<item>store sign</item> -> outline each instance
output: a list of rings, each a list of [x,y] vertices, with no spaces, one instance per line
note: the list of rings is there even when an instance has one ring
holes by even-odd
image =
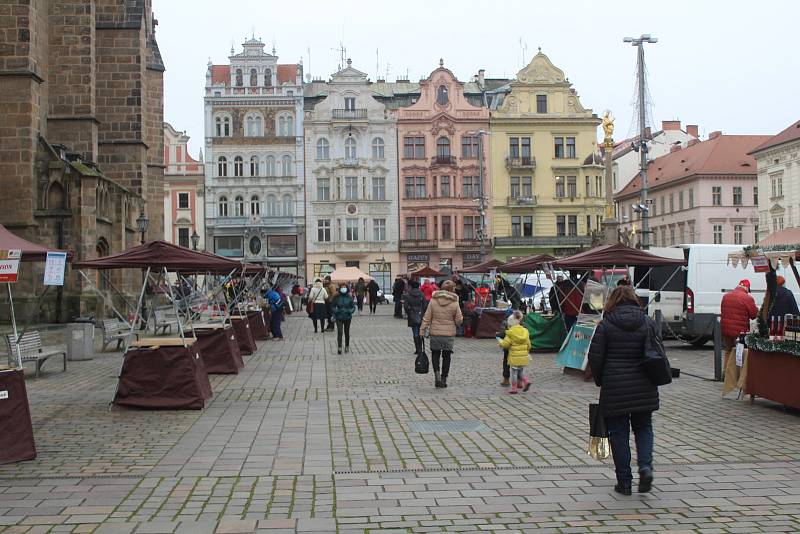
[[[465,261],[480,261],[481,259],[481,255],[478,251],[477,253],[471,252],[466,252],[462,254]]]
[[[755,256],[751,258],[751,262],[753,266],[755,272],[760,273],[765,273],[770,271],[769,261],[766,256],[760,255],[762,256]]]
[[[0,282],[11,283],[17,282],[17,278],[20,258],[21,258],[21,250],[0,250]]]
[[[407,257],[407,261],[410,262],[428,262],[429,260],[429,255],[427,254],[408,254]]]

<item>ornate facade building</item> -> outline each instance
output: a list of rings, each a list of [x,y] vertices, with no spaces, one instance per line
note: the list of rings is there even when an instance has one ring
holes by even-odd
[[[396,114],[373,97],[372,84],[364,73],[353,68],[349,59],[345,68],[332,75],[328,82],[314,82],[305,88],[306,110],[304,121],[306,166],[307,262],[306,275],[309,280],[325,275],[338,267],[355,266],[372,276],[386,291],[391,288],[392,276],[405,270],[399,263],[398,248],[399,232],[397,226],[398,208]]]
[[[426,79],[420,82],[418,99],[411,105],[398,109],[397,129],[399,158],[400,202],[400,259],[404,273],[428,266],[444,272],[479,263],[481,259],[481,241],[485,239],[484,252],[490,252],[489,236],[491,221],[488,205],[483,225],[481,221],[481,196],[489,194],[488,166],[479,151],[480,138],[489,126],[489,109],[480,106],[484,102],[481,85],[476,81],[469,82],[467,89],[440,61],[440,66]]]
[[[504,259],[540,252],[563,255],[572,253],[591,244],[593,231],[600,229],[605,203],[602,162],[596,148],[598,117],[582,106],[576,92],[564,74],[540,51],[517,75],[516,79],[498,90],[491,114],[491,161],[493,221],[495,256]]]
[[[188,147],[189,136],[184,132],[176,131],[170,124],[164,122],[164,240],[188,248],[195,248],[202,251],[205,247],[204,230],[204,167],[202,153],[197,161],[189,154]]]
[[[149,222],[146,238],[163,235],[163,64],[155,37],[155,22],[151,10],[151,0],[85,0],[79,1],[33,0],[5,6],[0,28],[4,44],[0,52],[0,177],[4,194],[0,198],[0,222],[21,237],[46,246],[71,250],[78,261],[115,253],[140,242],[136,221],[143,209]],[[94,296],[76,272],[68,269],[65,285],[47,293],[38,321],[68,320],[79,314],[103,314]],[[41,290],[43,265],[25,264],[16,293],[17,311],[22,317],[35,308],[36,296]],[[123,291],[130,291],[141,274],[118,270],[96,281],[103,291],[112,284]],[[6,315],[10,307],[0,304],[0,315]]]
[[[305,232],[304,216],[303,101],[303,72],[301,64],[278,64],[278,56],[264,51],[264,43],[254,38],[243,43],[243,52],[236,54],[232,49],[228,65],[208,65],[205,90],[205,185],[206,249],[221,255],[262,263],[294,273],[303,271]]]

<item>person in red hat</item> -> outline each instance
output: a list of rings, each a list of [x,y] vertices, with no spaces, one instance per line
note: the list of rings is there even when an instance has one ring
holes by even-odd
[[[750,281],[744,278],[733,291],[726,292],[721,301],[721,332],[723,351],[728,351],[733,348],[740,333],[750,331],[750,321],[756,317],[758,312],[754,299],[750,294]]]

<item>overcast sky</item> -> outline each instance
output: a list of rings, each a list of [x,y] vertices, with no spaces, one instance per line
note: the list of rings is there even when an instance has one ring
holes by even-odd
[[[487,77],[513,77],[527,63],[540,47],[571,81],[584,106],[599,114],[608,107],[617,116],[615,139],[634,133],[635,48],[622,42],[623,37],[650,33],[660,41],[645,48],[654,121],[678,119],[684,124],[699,124],[701,135],[717,130],[733,134],[775,134],[800,117],[797,23],[800,18],[800,3],[792,0],[666,1],[659,2],[609,1],[541,1],[403,0],[399,2],[340,0],[275,1],[271,0],[153,0],[159,46],[165,63],[165,120],[191,136],[190,149],[194,156],[203,145],[203,92],[207,62],[227,64],[232,42],[238,54],[243,41],[253,35],[262,39],[270,50],[275,43],[280,64],[303,61],[306,74],[327,79],[339,65],[339,43],[343,44],[354,66],[374,80],[377,72],[391,81],[400,76],[419,81],[437,67],[439,58],[463,82],[484,67]]]

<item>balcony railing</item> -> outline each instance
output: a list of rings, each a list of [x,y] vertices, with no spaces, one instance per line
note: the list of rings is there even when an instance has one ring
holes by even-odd
[[[357,109],[332,109],[332,119],[367,119],[367,108],[359,108]]]
[[[507,206],[512,207],[516,207],[533,206],[537,205],[537,198],[535,195],[525,196],[516,195],[507,197]]]
[[[476,238],[472,239],[457,239],[455,244],[457,249],[476,249],[480,248],[481,244],[481,240]],[[491,247],[491,243],[487,240],[484,242],[486,246]]]
[[[222,217],[208,218],[208,226],[220,226],[231,227],[242,226],[244,227],[256,225],[269,227],[274,226],[289,226],[297,224],[301,224],[300,219],[293,216],[273,216],[260,215],[256,216],[242,216]]]
[[[401,239],[400,242],[400,248],[406,250],[433,250],[437,248],[437,240],[431,239]]]
[[[431,158],[431,165],[456,165],[456,156],[435,156]]]
[[[529,236],[497,237],[494,238],[494,245],[498,247],[507,246],[527,246],[538,247],[569,246],[573,247],[590,246],[592,241],[590,236],[580,236],[574,235],[572,236]]]
[[[536,162],[534,156],[515,157],[508,156],[506,159],[506,164],[507,168],[534,169],[536,166]]]

